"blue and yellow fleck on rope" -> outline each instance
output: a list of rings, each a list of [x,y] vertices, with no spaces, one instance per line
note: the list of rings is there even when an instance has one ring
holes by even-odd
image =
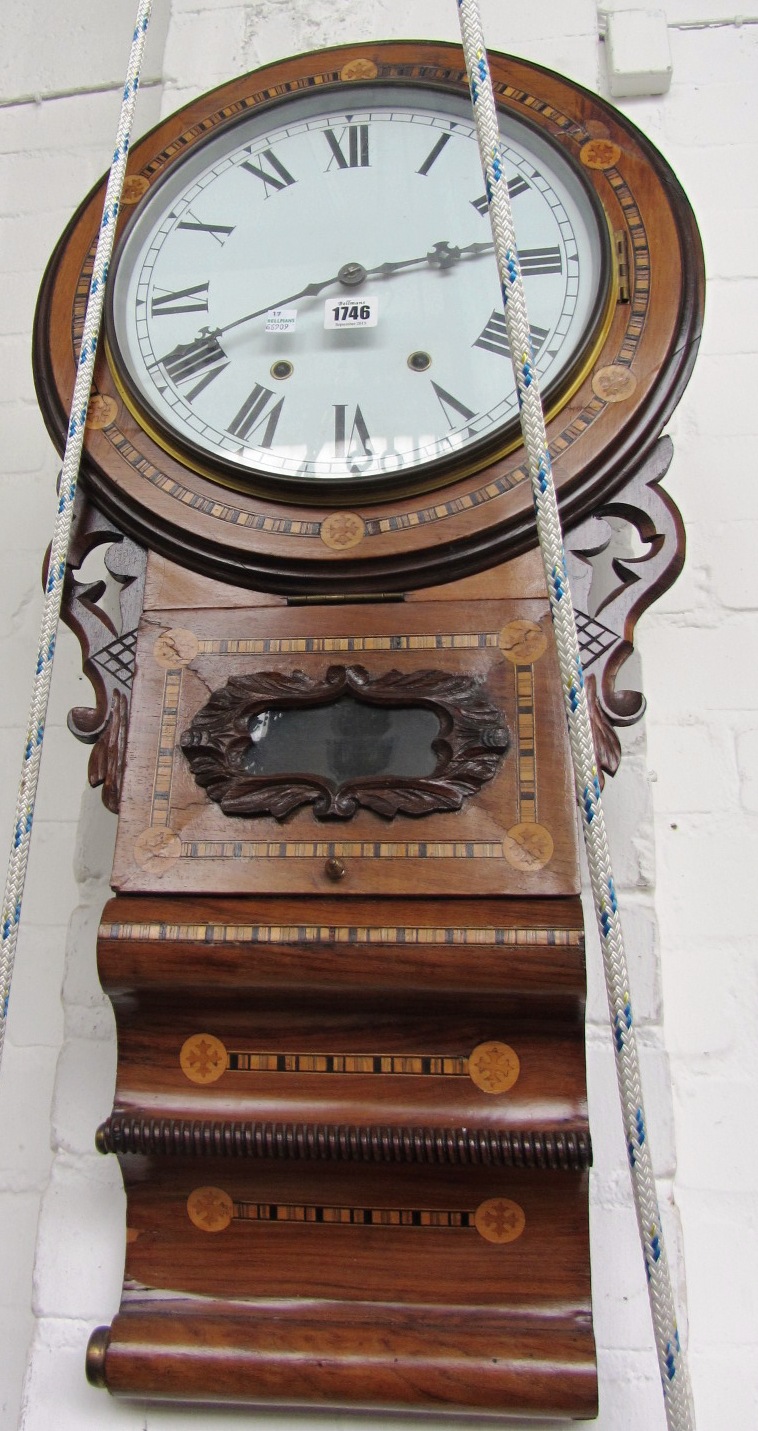
[[[13,968],[27,866],[59,617],[66,571],[66,563],[91,385],[103,306],[103,300],[125,172],[139,78],[151,8],[151,0],[140,0],[129,58],[112,165],[108,179],[78,361],[59,488],[56,517],[44,589],[44,601],[29,717],[27,726],[0,927],[0,1064],[3,1051]]]

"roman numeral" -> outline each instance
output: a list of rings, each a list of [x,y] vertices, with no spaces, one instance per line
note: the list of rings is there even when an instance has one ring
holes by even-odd
[[[354,443],[357,439],[360,443],[364,456],[374,456],[370,436],[363,416],[360,407],[356,406],[349,432],[347,422],[347,405],[334,405],[335,419],[335,457],[339,459],[347,459],[354,455]]]
[[[208,234],[214,238],[219,244],[223,244],[226,238],[235,231],[233,226],[200,222],[189,210],[188,217],[179,221],[176,229]]]
[[[519,257],[522,274],[526,276],[530,274],[545,274],[560,273],[562,269],[562,258],[560,249],[556,247],[528,249],[520,251]]]
[[[422,165],[416,172],[420,175],[426,176],[429,172],[444,148],[451,138],[452,134],[448,133],[441,136],[433,147]]]
[[[511,352],[507,337],[505,317],[504,313],[494,310],[490,318],[479,336],[472,345],[505,357],[510,357]],[[530,325],[530,331],[534,352],[537,353],[548,335],[549,329],[545,329],[535,325]]]
[[[151,317],[160,316],[202,312],[208,312],[208,294],[209,282],[196,285],[175,291],[154,290],[151,303]]]
[[[340,170],[369,166],[369,124],[351,124],[342,128],[338,134],[328,127],[323,133],[332,152],[332,156],[325,172],[329,172],[335,164]],[[347,154],[344,148],[346,135],[347,137]]]
[[[296,181],[270,148],[263,151],[260,164],[256,164],[249,160],[243,161],[240,167],[251,173],[262,181],[264,185],[266,198],[270,197],[270,192],[278,192],[289,186],[293,185]],[[267,162],[268,168],[264,167],[263,160]]]
[[[508,181],[508,191],[511,199],[528,190],[531,186],[520,175],[515,178]],[[484,194],[476,200],[470,201],[473,206],[481,216],[487,215],[488,209],[488,203],[486,194]]]
[[[169,379],[177,386],[181,386],[199,377],[198,381],[185,396],[191,403],[227,365],[229,361],[216,336],[205,328],[199,337],[191,342],[178,345],[161,359],[160,363]]]
[[[271,447],[285,398],[280,398],[266,414],[266,409],[273,393],[257,382],[248,397],[228,428],[229,433],[244,442],[248,440],[257,427],[265,425],[263,435],[257,445],[266,448]]]
[[[432,380],[432,386],[448,423],[453,428],[460,425],[460,418],[467,422],[474,417],[476,413]],[[451,412],[456,415],[451,416]]]

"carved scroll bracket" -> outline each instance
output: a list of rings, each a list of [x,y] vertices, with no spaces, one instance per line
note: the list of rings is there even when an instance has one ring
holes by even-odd
[[[227,815],[271,814],[280,821],[301,805],[312,804],[315,817],[349,819],[360,805],[390,819],[399,813],[418,816],[441,810],[456,810],[498,772],[509,741],[502,714],[490,700],[478,679],[433,669],[406,673],[394,670],[373,678],[364,667],[333,665],[323,678],[311,678],[299,669],[291,672],[258,672],[230,679],[195,716],[180,742],[196,780]],[[250,722],[263,711],[331,705],[345,695],[371,707],[431,708],[439,719],[439,736],[430,743],[437,762],[431,775],[362,777],[337,783],[307,770],[265,775],[252,775],[246,765],[251,747]]]
[[[643,716],[646,702],[640,690],[618,687],[619,673],[634,651],[634,634],[639,617],[673,584],[683,567],[685,548],[683,520],[672,498],[659,486],[673,458],[673,443],[665,436],[622,488],[596,509],[595,513],[566,534],[567,559],[587,684],[587,692],[599,763],[608,774],[615,774],[622,750],[613,727],[633,724]],[[640,555],[629,555],[629,536],[644,548]]]
[[[80,488],[77,494],[63,594],[62,619],[76,635],[82,651],[83,670],[93,686],[94,707],[76,707],[69,712],[68,727],[77,738],[93,746],[89,764],[89,782],[94,786],[103,785],[102,801],[114,814],[119,810],[137,629],[143,605],[147,551],[126,536],[87,499]],[[96,548],[108,545],[103,558],[106,572],[118,589],[116,620],[101,602],[110,595],[108,580],[80,581],[76,574]]]

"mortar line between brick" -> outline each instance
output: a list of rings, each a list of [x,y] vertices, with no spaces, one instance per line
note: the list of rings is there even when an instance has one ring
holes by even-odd
[[[668,29],[687,31],[692,30],[706,30],[716,28],[739,28],[750,25],[758,25],[758,16],[747,16],[737,15],[731,18],[707,19],[696,21],[668,22]]]
[[[758,16],[744,16],[739,14],[732,17],[705,19],[691,21],[667,22],[667,29],[679,31],[706,31],[717,28],[742,28],[743,26],[758,25]],[[601,6],[598,10],[599,34],[601,41],[606,39],[608,21],[616,12],[612,10],[608,11]]]
[[[64,99],[77,98],[86,98],[92,95],[108,93],[120,93],[123,87],[122,83],[106,83],[106,84],[41,93],[31,93],[9,98],[0,98],[0,109],[41,104]],[[144,90],[159,87],[163,84],[163,78],[143,79],[140,84],[140,89]]]

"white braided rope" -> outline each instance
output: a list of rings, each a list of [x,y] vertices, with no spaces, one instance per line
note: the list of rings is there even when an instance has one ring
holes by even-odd
[[[108,180],[85,319],[58,494],[58,505],[49,559],[34,681],[26,734],[0,928],[0,1065],[3,1051],[10,990],[27,867],[46,718],[74,504],[109,262],[112,252],[129,148],[129,143],[152,0],[139,0],[117,131],[115,150]]]
[[[522,429],[535,502],[537,525],[553,619],[574,768],[576,795],[581,814],[602,952],[635,1207],[642,1245],[669,1431],[694,1431],[694,1411],[686,1362],[680,1347],[670,1275],[666,1256],[645,1121],[636,1039],[633,1025],[628,974],[602,806],[600,787],[539,387],[532,348],[493,93],[477,0],[457,0],[464,48],[504,301],[506,326],[520,404]]]

